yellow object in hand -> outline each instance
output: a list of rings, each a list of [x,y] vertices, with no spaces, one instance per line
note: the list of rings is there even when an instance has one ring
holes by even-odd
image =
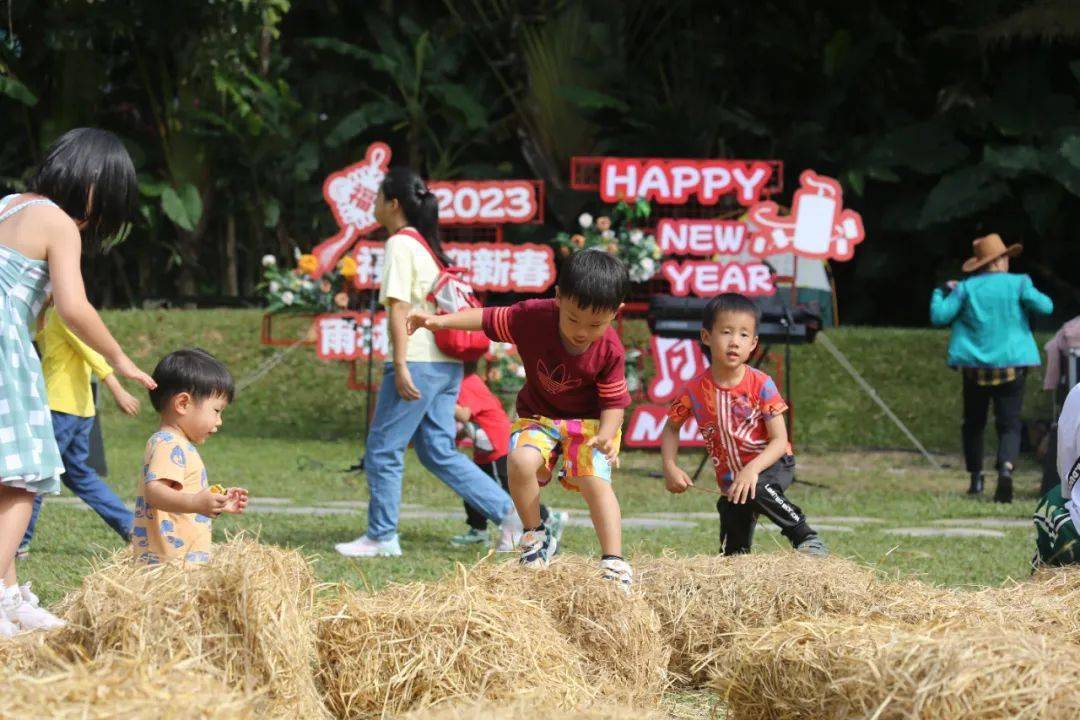
[[[210,493],[215,494],[226,494],[226,489],[219,484],[215,484],[208,488]]]

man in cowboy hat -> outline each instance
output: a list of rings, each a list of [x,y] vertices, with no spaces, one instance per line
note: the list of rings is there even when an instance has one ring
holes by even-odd
[[[966,468],[970,475],[969,494],[977,495],[983,492],[983,434],[991,401],[993,401],[998,444],[997,460],[998,482],[994,498],[998,502],[1012,502],[1012,477],[1020,446],[1023,385],[1027,368],[1041,365],[1040,355],[1029,325],[1029,315],[1049,315],[1054,308],[1051,299],[1036,289],[1027,274],[1009,274],[1009,259],[1020,254],[1023,245],[1015,244],[1007,247],[999,235],[991,234],[973,241],[974,255],[963,264],[963,272],[970,274],[961,282],[951,281],[933,292],[930,311],[932,323],[937,326],[951,326],[947,365],[961,370],[963,379],[963,413],[962,436]]]

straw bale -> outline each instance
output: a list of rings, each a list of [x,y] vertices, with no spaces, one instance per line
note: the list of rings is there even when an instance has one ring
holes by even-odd
[[[700,685],[707,680],[713,665],[724,665],[723,656],[731,634],[746,628],[765,628],[790,618],[836,614],[850,614],[878,607],[890,601],[880,593],[881,582],[872,570],[840,558],[811,558],[791,551],[756,555],[674,557],[670,555],[639,560],[637,569],[638,587],[661,620],[663,634],[673,648],[668,671],[683,684]]]
[[[561,556],[547,568],[539,572],[523,568],[515,562],[483,562],[470,571],[470,581],[502,596],[521,596],[533,601],[550,614],[562,635],[583,651],[590,663],[608,675],[611,693],[621,701],[641,705],[657,702],[669,683],[667,668],[671,650],[662,631],[660,619],[640,592],[626,593],[613,583],[602,579],[596,561],[578,556]]]
[[[484,701],[444,704],[403,715],[400,720],[538,720],[542,718],[546,720],[667,720],[665,715],[655,710],[638,709],[629,706],[600,703],[580,706],[569,710],[554,708],[545,696],[537,694],[505,701]]]
[[[596,693],[584,670],[582,653],[560,635],[548,614],[520,597],[495,595],[470,582],[463,571],[456,577],[440,583],[415,583],[389,587],[375,594],[361,595],[343,589],[337,609],[319,621],[320,678],[328,707],[341,719],[385,717],[447,701],[485,698],[500,699],[539,689],[545,693],[550,707],[572,707],[592,698]]]
[[[46,663],[58,658],[57,653],[50,648],[49,641],[54,631],[48,632],[38,631],[20,634],[14,637],[0,640],[0,671],[3,675],[32,673]]]
[[[230,689],[207,668],[195,660],[180,661],[160,666],[151,666],[136,658],[108,655],[88,663],[52,663],[35,676],[15,675],[6,677],[2,704],[4,717],[47,718],[58,720],[136,720],[149,717],[161,720],[252,720],[257,717],[258,697]]]
[[[954,628],[945,633],[940,626],[914,626],[876,622],[856,617],[789,621],[770,629],[748,630],[735,635],[727,666],[715,670],[712,684],[726,702],[733,720],[802,720],[872,718],[879,720],[992,720],[1076,717],[1080,714],[1080,693],[1075,688],[1080,666],[1075,650],[1050,636],[1000,629]]]
[[[215,546],[211,562],[203,566],[169,564],[148,568],[131,562],[129,553],[119,553],[84,579],[81,587],[62,601],[58,610],[69,624],[51,637],[50,645],[73,660],[117,652],[150,664],[200,657],[208,668],[216,668],[230,686],[268,691],[270,714],[314,718],[327,717],[315,680],[317,661],[314,627],[315,582],[311,567],[300,553],[239,537]]]

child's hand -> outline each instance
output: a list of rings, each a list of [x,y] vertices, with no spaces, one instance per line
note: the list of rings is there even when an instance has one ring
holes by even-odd
[[[749,468],[743,468],[737,475],[732,485],[728,491],[728,497],[731,502],[735,504],[742,504],[756,498],[756,487],[759,473]]]
[[[412,335],[417,329],[424,329],[435,330],[436,316],[430,313],[419,310],[413,310],[407,315],[406,324],[407,334]]]
[[[666,488],[670,493],[680,494],[686,491],[688,488],[693,486],[693,482],[689,475],[679,467],[675,467],[665,468],[664,472]]]
[[[586,447],[590,447],[602,453],[613,466],[617,468],[619,466],[618,449],[612,437],[596,435],[589,439],[586,443]]]
[[[229,487],[225,495],[227,502],[222,512],[233,514],[242,514],[246,508],[248,501],[248,492],[245,488],[237,487]]]
[[[196,512],[207,517],[214,518],[218,517],[225,509],[229,502],[228,496],[211,492],[209,488],[202,490],[194,496],[195,508]]]
[[[118,388],[113,394],[117,407],[124,413],[130,416],[134,416],[138,415],[140,408],[140,401],[122,388]]]

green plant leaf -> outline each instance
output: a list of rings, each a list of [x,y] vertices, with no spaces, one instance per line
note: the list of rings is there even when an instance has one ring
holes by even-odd
[[[401,119],[403,115],[402,109],[398,106],[387,101],[378,101],[366,105],[346,115],[334,128],[326,138],[326,144],[330,147],[337,147],[351,140],[371,127],[381,125]]]
[[[264,204],[264,226],[268,228],[273,228],[278,224],[281,209],[280,205],[276,198],[271,198]]]
[[[427,88],[434,96],[445,104],[459,111],[465,118],[466,126],[470,129],[481,129],[487,124],[487,109],[471,91],[464,86],[456,83],[440,83],[431,85]]]
[[[557,94],[582,109],[589,110],[613,109],[625,112],[629,110],[629,106],[623,101],[611,95],[596,90],[574,85],[562,84],[557,89]]]
[[[1002,181],[998,180],[989,168],[983,165],[977,165],[964,168],[945,175],[931,190],[922,208],[919,222],[921,227],[925,228],[933,224],[971,216],[994,204],[1008,193],[1008,186]]]
[[[184,183],[177,192],[172,186],[165,188],[161,195],[161,205],[164,212],[176,225],[190,232],[194,231],[202,215],[203,208],[201,198],[197,188],[190,183]]]
[[[20,81],[10,75],[0,76],[0,94],[11,98],[31,108],[38,103],[38,98]]]
[[[1038,172],[1042,166],[1042,152],[1036,147],[1025,145],[1003,146],[996,147],[987,145],[984,149],[984,162],[1006,177],[1012,178],[1024,172]]]

